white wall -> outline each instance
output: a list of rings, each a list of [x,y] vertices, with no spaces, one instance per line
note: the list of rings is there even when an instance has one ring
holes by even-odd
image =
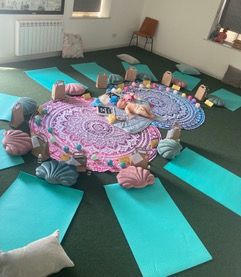
[[[39,15],[35,16],[29,15],[0,15],[0,62],[9,62],[17,60],[29,59],[46,56],[47,55],[43,55],[24,57],[15,57],[15,23],[16,19],[51,19],[64,18],[64,32],[78,33],[82,36],[84,49],[89,50],[122,46],[128,44],[132,31],[136,29],[137,26],[139,26],[140,18],[144,0],[132,0],[130,5],[130,0],[112,0],[110,18],[100,19],[72,19],[71,16],[73,5],[73,0],[65,0],[65,9],[64,16],[49,15],[45,16]]]
[[[15,54],[15,21],[19,19],[29,20],[30,19],[56,19],[63,18],[63,16],[56,15],[48,16],[38,15],[40,16],[28,15],[12,15],[6,14],[4,15],[0,15],[0,63],[3,62],[10,62],[12,61],[26,59],[26,57],[16,57]],[[42,56],[47,56],[45,55],[39,55]],[[36,55],[35,57],[39,57]],[[28,58],[34,58],[30,57]]]
[[[236,49],[228,48],[222,45],[206,40],[213,22],[221,0],[204,0],[200,1],[186,0],[181,1],[177,0],[145,0],[142,15],[142,19],[146,16],[148,16],[159,20],[159,24],[155,39],[154,51],[175,61],[179,61],[190,64],[211,75],[218,78],[222,78],[229,64],[230,64],[241,69],[241,51]]]
[[[110,18],[98,19],[75,19],[71,18],[71,14],[74,0],[67,0],[65,6],[64,23],[65,27],[64,28],[66,32],[74,33],[78,33],[82,36],[84,49],[89,50],[99,49],[127,45],[130,39],[131,34],[133,30],[135,30],[138,25],[139,27],[140,18],[144,0],[112,0],[110,15]]]

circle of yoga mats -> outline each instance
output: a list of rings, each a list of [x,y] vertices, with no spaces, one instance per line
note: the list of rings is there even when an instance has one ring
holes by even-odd
[[[170,129],[176,121],[178,122],[181,128],[188,130],[194,129],[200,126],[205,120],[205,116],[204,112],[202,108],[196,108],[194,103],[186,98],[180,96],[180,94],[174,94],[172,89],[166,91],[166,86],[160,86],[156,89],[145,89],[135,88],[130,85],[129,90],[131,92],[135,92],[135,95],[145,100],[150,104],[152,111],[156,116],[160,117],[160,120],[153,122],[153,125],[161,128]]]
[[[105,117],[97,114],[95,107],[90,107],[88,101],[70,100],[72,102],[64,101],[49,101],[41,106],[48,111],[47,115],[43,116],[39,127],[34,121],[34,116],[30,121],[30,125],[31,133],[48,138],[49,144],[50,155],[53,159],[60,160],[64,152],[63,147],[68,145],[70,153],[78,152],[76,146],[80,144],[87,157],[87,168],[91,170],[100,172],[109,171],[115,172],[120,170],[119,159],[134,153],[136,149],[146,150],[150,161],[155,157],[157,152],[156,148],[150,148],[150,144],[152,140],[159,140],[161,135],[158,129],[154,126],[150,126],[143,131],[136,134],[131,134],[108,123]],[[51,144],[50,139],[51,135],[48,131],[48,128],[52,128],[52,133],[55,138],[55,142]],[[112,160],[113,166],[108,165],[108,160]]]

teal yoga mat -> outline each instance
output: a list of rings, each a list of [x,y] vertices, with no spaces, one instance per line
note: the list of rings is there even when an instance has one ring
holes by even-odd
[[[12,109],[12,108],[16,102],[17,102],[19,98],[18,96],[14,96],[2,93],[0,93],[0,120],[2,120],[11,121]]]
[[[21,172],[14,182],[4,193],[0,198],[0,249],[6,251],[23,246],[30,242],[49,235],[59,228],[60,231],[60,241],[62,240],[81,201],[83,195],[82,191],[59,185],[48,184],[47,182],[34,176]]]
[[[72,83],[80,83],[55,67],[50,67],[52,68],[46,68],[33,70],[25,71],[25,72],[28,76],[29,77],[48,90],[51,91],[53,85],[56,81],[61,80],[65,82],[65,84]]]
[[[95,82],[96,82],[98,74],[101,73],[105,73],[108,77],[108,75],[113,74],[111,72],[100,66],[94,62],[92,62],[90,63],[72,64],[71,66],[77,71],[79,72],[88,78]]]
[[[3,146],[2,142],[4,135],[3,135],[5,130],[0,130],[0,170],[15,166],[24,163],[24,161],[21,156],[12,156],[8,154]],[[1,246],[0,244],[0,248],[1,250]]]
[[[226,108],[232,111],[234,111],[241,107],[241,96],[239,96],[227,90],[223,89],[220,89],[216,91],[210,94],[210,95],[214,95],[222,99]]]
[[[154,186],[149,186],[142,189],[124,189],[118,184],[106,185],[105,190],[133,254],[143,276],[160,277],[168,276],[208,261],[212,258],[187,221],[164,188],[159,179],[156,178]]]
[[[187,87],[185,89],[189,91],[192,91],[197,85],[201,80],[200,78],[194,77],[190,75],[188,75],[178,71],[174,71],[176,72],[173,72],[173,77],[180,80],[184,81],[187,85]]]
[[[181,153],[181,154],[171,161],[164,166],[165,169],[200,191],[218,202],[227,208],[241,216],[241,178],[213,162],[191,150],[186,147]]]
[[[137,72],[140,73],[145,73],[151,76],[152,77],[152,81],[157,81],[157,79],[148,66],[149,65],[143,64],[129,64],[126,62],[122,62],[122,64],[126,71],[129,67],[133,67],[136,68]]]

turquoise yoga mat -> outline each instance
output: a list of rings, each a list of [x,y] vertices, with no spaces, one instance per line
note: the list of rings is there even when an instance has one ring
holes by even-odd
[[[0,93],[0,120],[12,121],[11,120],[12,112],[12,108],[16,102],[17,102],[19,98],[18,96],[14,96],[2,93]]]
[[[216,91],[210,94],[210,95],[214,95],[222,99],[226,108],[232,111],[234,111],[241,107],[241,96],[239,96],[227,90],[223,89],[220,89]]]
[[[126,71],[129,67],[133,67],[136,68],[138,74],[139,73],[144,73],[150,75],[152,77],[152,81],[157,81],[157,79],[148,66],[149,65],[143,64],[129,64],[126,62],[122,62],[122,64]]]
[[[52,89],[53,84],[57,82],[55,81],[61,80],[65,82],[65,84],[72,83],[79,83],[78,81],[72,78],[55,67],[50,67],[52,68],[46,68],[33,70],[25,71],[25,72],[28,76],[29,77],[48,90],[51,91]]]
[[[34,176],[21,172],[14,182],[4,193],[0,198],[0,249],[6,251],[21,247],[30,242],[49,235],[59,228],[60,231],[60,241],[62,240],[81,201],[83,195],[82,191],[59,185],[48,184],[47,182]]]
[[[142,276],[161,277],[167,276],[187,269],[208,261],[212,258],[187,221],[164,188],[159,179],[156,178],[154,186],[149,186],[142,189],[124,189],[119,184],[107,185],[105,187],[106,192],[115,213],[130,247],[141,272]]]
[[[191,150],[186,147],[181,153],[181,154],[171,161],[164,166],[166,170],[175,175],[184,181],[192,186],[221,204],[227,208],[241,216],[241,178],[213,162]]]
[[[108,77],[108,75],[113,74],[111,72],[100,66],[94,62],[92,62],[90,63],[72,64],[71,66],[77,71],[79,72],[88,78],[95,82],[96,82],[98,74],[101,73],[105,73]]]
[[[21,156],[12,156],[8,154],[3,146],[2,142],[4,135],[5,130],[0,130],[0,170],[15,166],[24,163],[24,161]],[[0,247],[1,249],[1,245],[0,243]]]
[[[178,71],[174,71],[176,72],[173,72],[173,77],[180,80],[184,81],[187,85],[186,90],[191,91],[196,87],[201,80],[200,78],[194,77],[190,75],[188,75]]]

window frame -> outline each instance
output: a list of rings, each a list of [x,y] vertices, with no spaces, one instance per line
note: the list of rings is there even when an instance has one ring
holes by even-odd
[[[222,15],[222,14],[227,3],[227,0],[222,0],[220,4],[214,20],[214,22],[208,36],[208,40],[214,41],[211,38],[210,40],[210,36],[215,29],[220,23],[220,22]],[[230,46],[232,47],[234,43],[235,40],[241,40],[241,33],[238,33],[231,30],[228,30],[227,33],[227,37],[222,44],[223,45]],[[219,30],[221,31],[224,29],[222,28]]]
[[[72,8],[72,13],[71,18],[76,19],[87,18],[92,19],[90,18],[97,19],[106,18],[110,18],[110,14],[111,4],[112,0],[101,0],[100,11],[98,12],[88,12],[74,11]],[[73,7],[74,9],[74,6]]]

